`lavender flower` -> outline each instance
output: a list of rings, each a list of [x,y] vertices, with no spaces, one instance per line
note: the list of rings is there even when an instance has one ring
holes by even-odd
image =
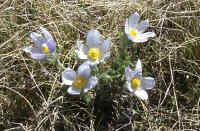
[[[65,85],[69,85],[70,87],[68,89],[68,93],[74,95],[78,95],[82,92],[84,93],[93,88],[97,85],[98,81],[99,80],[95,77],[91,77],[90,74],[91,76],[91,69],[89,65],[90,64],[84,63],[83,64],[79,66],[77,73],[72,69],[68,68],[62,72],[62,83]]]
[[[140,22],[139,23],[140,17],[139,15],[136,11],[133,15],[132,13],[127,20],[126,18],[125,28],[125,32],[128,38],[129,39],[133,41],[134,42],[144,42],[148,41],[148,38],[150,37],[154,37],[157,35],[153,32],[145,32],[145,31],[148,27],[149,26],[149,22],[148,20],[144,20]]]
[[[40,29],[43,34],[44,35],[39,34],[35,32],[32,32],[30,36],[32,41],[36,44],[35,45],[34,47],[30,46],[24,48],[23,50],[28,53],[30,53],[32,58],[35,59],[43,59],[47,57],[51,54],[56,50],[56,44],[52,36],[45,28],[41,27],[40,28]]]
[[[147,100],[148,99],[148,95],[146,91],[146,90],[151,89],[155,86],[155,82],[154,78],[150,77],[142,77],[142,69],[141,62],[142,61],[138,60],[134,71],[131,70],[130,67],[126,67],[125,70],[126,81],[126,85],[127,89],[131,92],[135,92],[133,93],[138,97],[143,100]]]
[[[83,44],[79,41],[77,41],[77,43],[78,49],[77,47],[76,52],[79,58],[87,60],[87,64],[88,63],[92,66],[96,65],[108,58],[110,57],[110,44],[111,38],[107,38],[106,40],[103,40],[101,35],[98,30],[89,30],[87,36],[87,42],[88,46],[87,46]]]

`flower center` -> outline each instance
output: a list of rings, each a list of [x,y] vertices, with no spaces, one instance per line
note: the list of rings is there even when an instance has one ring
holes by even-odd
[[[137,33],[135,29],[130,29],[130,35],[134,37],[136,37]]]
[[[99,58],[100,54],[100,50],[97,48],[90,48],[88,52],[89,57],[93,60],[95,60]]]
[[[82,88],[86,83],[86,81],[84,77],[80,76],[76,77],[74,81],[74,85],[79,88]]]
[[[42,44],[42,52],[46,54],[50,53],[49,49],[47,44],[43,43],[45,44]]]
[[[141,80],[139,78],[135,78],[131,80],[131,83],[132,87],[136,88],[140,86],[141,84]]]

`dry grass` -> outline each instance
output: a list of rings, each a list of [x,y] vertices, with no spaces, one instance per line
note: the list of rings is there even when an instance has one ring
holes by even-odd
[[[29,131],[33,130],[44,131],[92,131],[96,130],[101,131],[121,131],[144,130],[198,130],[200,127],[199,105],[200,101],[200,52],[200,5],[198,0],[150,0],[146,1],[136,0],[42,0],[6,0],[0,2],[0,100],[0,130],[11,131]],[[56,41],[61,60],[66,67],[71,67],[76,69],[81,62],[77,59],[74,51],[77,39],[85,40],[85,35],[89,29],[95,28],[99,30],[104,36],[112,38],[111,58],[105,63],[100,65],[100,74],[104,73],[100,80],[100,85],[90,94],[93,100],[89,104],[82,99],[76,96],[71,96],[67,94],[66,87],[61,87],[60,74],[62,70],[56,68],[53,64],[31,59],[27,54],[22,51],[24,46],[32,44],[29,37],[30,33],[39,29],[39,26],[43,26],[49,30],[53,35]],[[157,37],[145,43],[131,45],[128,49],[128,58],[124,58],[125,62],[121,61],[120,56],[121,47],[123,44],[123,35],[125,19],[135,11],[139,11],[144,19],[149,18],[151,25],[150,30],[156,31]],[[122,90],[124,86],[124,67],[128,63],[132,63],[133,67],[137,58],[141,59],[143,63],[144,76],[154,76],[156,80],[156,87],[149,91],[149,102],[145,103],[139,100],[124,89]]]

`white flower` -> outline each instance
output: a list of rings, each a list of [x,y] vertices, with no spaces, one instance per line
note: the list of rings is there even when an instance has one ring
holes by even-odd
[[[77,48],[76,51],[75,51],[80,59],[85,59],[89,60],[86,62],[92,66],[96,65],[101,62],[108,58],[109,58],[110,54],[110,44],[111,38],[107,38],[106,40],[103,40],[101,35],[98,30],[89,30],[88,34],[87,35],[87,42],[88,46],[87,46],[83,44],[79,41],[77,41],[78,50]]]
[[[149,22],[150,21],[146,20],[139,22],[140,17],[138,13],[136,12],[130,16],[128,17],[130,18],[126,19],[125,28],[125,32],[128,38],[129,39],[133,41],[134,42],[145,42],[147,41],[149,37],[154,37],[157,35],[153,32],[146,32],[144,31],[148,28],[149,24]]]
[[[90,77],[91,70],[89,65],[87,63],[83,63],[83,64],[79,66],[77,73],[73,70],[69,68],[68,68],[64,71],[62,73],[62,83],[66,85],[70,85],[70,87],[68,89],[68,93],[74,95],[78,95],[82,92],[84,93],[96,86],[98,82],[98,79],[95,77]]]
[[[131,70],[130,67],[126,67],[125,69],[126,85],[126,86],[130,92],[134,92],[134,94],[138,97],[143,100],[147,100],[148,99],[148,95],[146,91],[146,89],[151,89],[155,86],[155,82],[154,78],[150,77],[142,77],[142,69],[141,62],[142,61],[138,60],[134,71]]]

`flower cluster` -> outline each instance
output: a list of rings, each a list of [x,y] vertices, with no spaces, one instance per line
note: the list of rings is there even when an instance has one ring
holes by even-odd
[[[70,68],[65,69],[62,73],[61,78],[62,76],[62,85],[69,85],[67,92],[72,95],[78,95],[86,92],[95,87],[98,83],[98,78],[94,76],[91,76],[92,68],[98,64],[104,61],[110,57],[110,46],[111,38],[102,39],[103,37],[98,30],[93,29],[88,31],[86,41],[87,44],[83,44],[79,39],[77,42],[77,47],[75,51],[79,59],[85,60],[85,62],[80,65],[77,72]],[[146,90],[151,89],[155,86],[155,82],[154,78],[150,77],[142,77],[142,67],[140,59],[138,59],[134,72],[128,65],[125,69],[126,86],[129,91],[134,93],[138,97],[143,100],[148,100],[148,95]],[[44,28],[40,27],[42,35],[35,32],[32,32],[30,36],[32,41],[35,43],[35,46],[29,46],[24,48],[24,51],[30,53],[32,58],[40,60],[47,57],[56,51],[56,44],[51,34]],[[146,42],[151,37],[155,37],[155,32],[145,32],[149,25],[149,20],[140,21],[140,17],[137,12],[132,14],[129,18],[126,19],[125,26],[125,33],[130,40],[135,43],[140,42]]]

